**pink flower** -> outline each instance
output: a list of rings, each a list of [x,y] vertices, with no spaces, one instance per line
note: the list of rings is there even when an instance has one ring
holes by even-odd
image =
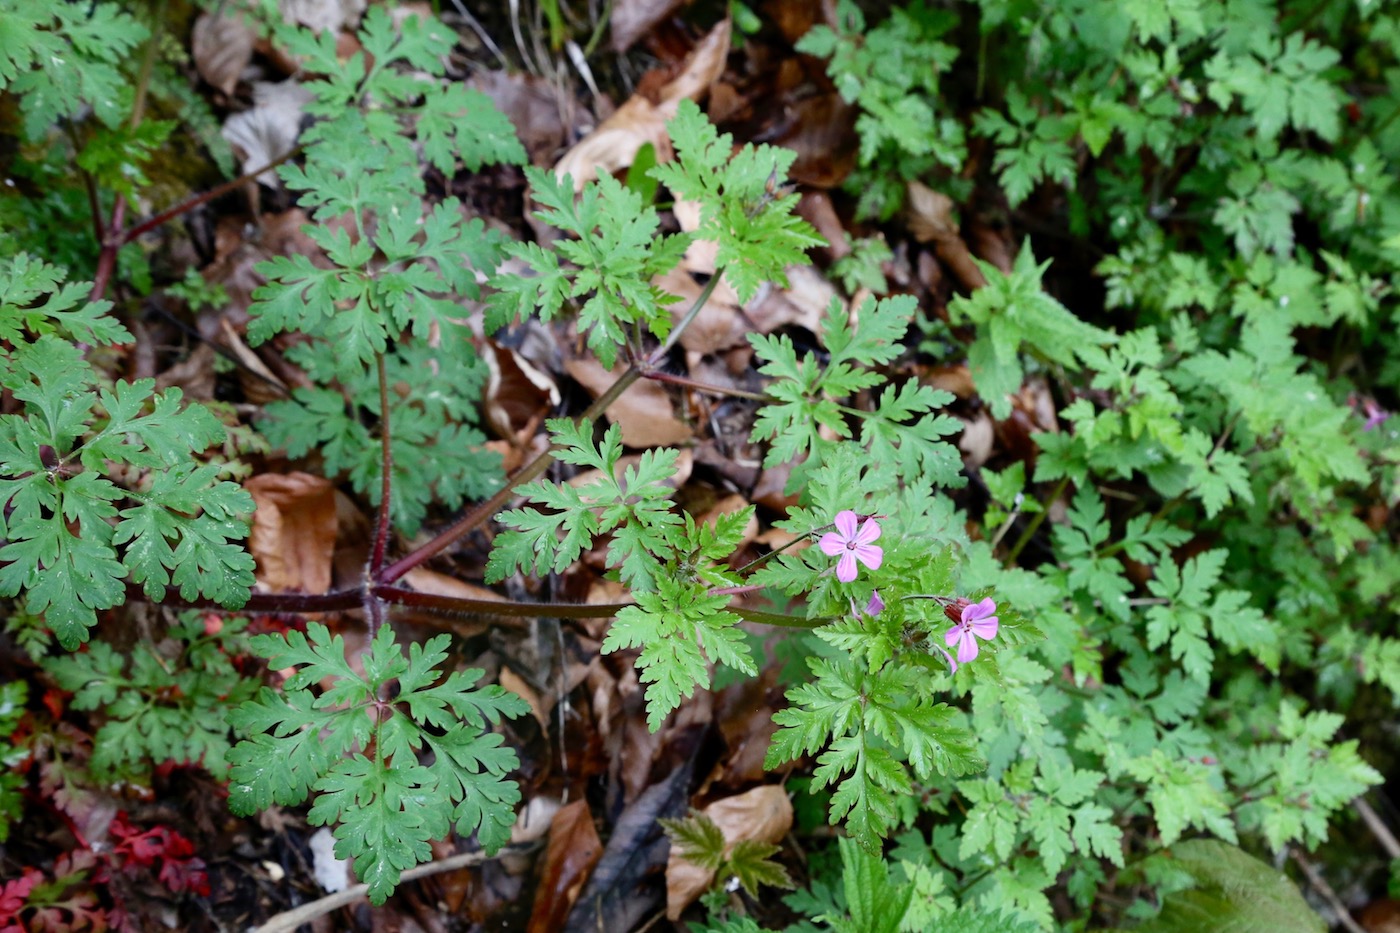
[[[1366,398],[1361,401],[1366,415],[1363,431],[1372,431],[1389,418],[1391,413],[1381,408],[1373,399]]]
[[[871,544],[881,536],[881,530],[874,518],[868,519],[857,528],[858,515],[853,511],[844,509],[835,516],[834,523],[837,530],[826,534],[820,539],[819,548],[828,556],[841,555],[836,568],[836,577],[842,582],[852,582],[857,576],[857,560],[873,571],[881,566],[883,555],[882,548]]]
[[[995,614],[997,604],[989,597],[975,604],[959,599],[956,607],[960,610],[960,617],[956,624],[946,632],[945,641],[948,647],[958,646],[957,659],[958,663],[966,663],[975,659],[980,651],[976,639],[991,640],[998,632],[999,622]]]

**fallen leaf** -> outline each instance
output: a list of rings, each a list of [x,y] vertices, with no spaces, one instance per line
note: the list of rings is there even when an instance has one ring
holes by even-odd
[[[906,216],[909,230],[918,241],[926,243],[932,242],[939,259],[950,268],[961,284],[970,291],[985,285],[985,277],[977,266],[960,233],[954,214],[954,204],[951,198],[914,180],[907,185]]]
[[[731,31],[731,22],[727,19],[719,24],[696,46],[676,77],[662,87],[656,100],[639,93],[635,94],[591,133],[572,147],[554,166],[556,175],[571,175],[577,191],[597,177],[598,170],[613,173],[630,166],[643,145],[651,143],[655,148],[659,162],[671,158],[671,148],[665,125],[675,114],[681,100],[700,98],[725,69]]]
[[[724,836],[726,856],[739,842],[756,841],[775,844],[781,841],[791,828],[793,817],[791,802],[784,788],[779,785],[763,785],[741,794],[714,802],[700,811],[713,821]],[[673,921],[709,887],[714,878],[714,871],[701,868],[680,855],[676,847],[672,846],[666,869],[667,887],[667,918]]]
[[[675,417],[671,398],[665,389],[655,381],[640,378],[622,394],[606,411],[608,421],[620,425],[624,445],[637,448],[675,445],[692,438],[691,428]],[[566,361],[565,368],[569,375],[585,387],[594,398],[600,396],[623,372],[619,369],[609,372],[594,357]]]
[[[213,400],[215,384],[215,374],[214,361],[217,354],[210,344],[202,342],[197,344],[187,357],[169,368],[156,377],[157,388],[162,390],[172,386],[180,387],[187,399],[208,402]]]
[[[289,79],[280,83],[258,82],[253,85],[254,106],[250,110],[230,115],[220,132],[240,157],[243,173],[248,173],[283,157],[295,147],[299,136],[304,108],[314,97],[314,93],[295,80]],[[257,175],[257,181],[274,188],[280,186],[280,180],[272,170]]]
[[[330,591],[331,568],[337,533],[336,507],[333,485],[326,479],[301,472],[287,474],[264,473],[248,479],[243,485],[257,504],[249,539],[249,548],[257,563],[258,582],[273,593],[290,592],[321,594]]]
[[[665,863],[668,843],[657,822],[657,818],[678,816],[683,812],[694,763],[688,757],[665,778],[649,787],[640,797],[624,809],[615,824],[603,854],[576,902],[563,929],[565,933],[595,933],[600,930],[611,931],[631,930],[655,908],[656,900],[646,882],[647,877]]]
[[[367,5],[367,0],[278,0],[278,7],[285,21],[297,23],[315,32],[338,31],[357,25]]]
[[[552,819],[533,906],[526,933],[553,933],[561,928],[586,881],[601,857],[603,848],[586,801],[578,800],[559,808]]]
[[[812,226],[827,243],[827,249],[833,260],[844,258],[853,250],[845,227],[836,212],[830,196],[825,191],[808,191],[803,193],[797,207],[797,213]]]
[[[752,331],[752,325],[743,314],[735,294],[727,282],[721,281],[704,305],[680,337],[680,345],[689,352],[701,354],[714,353],[747,343],[746,334]],[[652,284],[682,300],[673,306],[672,315],[675,322],[680,320],[698,298],[703,290],[687,269],[677,266],[655,279]]]
[[[995,432],[995,424],[986,410],[979,411],[971,420],[963,420],[964,426],[957,445],[964,455],[964,464],[970,470],[974,470],[983,465],[991,456]]]
[[[483,407],[487,423],[502,437],[518,444],[534,435],[541,419],[560,404],[561,398],[559,390],[553,379],[511,348],[489,340],[484,342],[480,353],[488,369],[488,381],[483,393]]]
[[[800,326],[815,334],[820,332],[820,324],[833,300],[839,300],[839,295],[835,287],[821,273],[810,267],[790,267],[785,271],[789,284],[786,289],[770,289],[765,293],[761,291],[759,300],[750,303],[746,310],[758,333],[768,334],[790,324]]]
[[[504,689],[524,699],[529,706],[533,715],[543,729],[548,730],[548,721],[539,696],[535,689],[522,678],[508,667],[502,667],[499,676],[499,685]]]
[[[191,56],[199,74],[208,84],[228,95],[232,93],[242,73],[251,61],[258,36],[257,30],[245,13],[234,3],[223,5],[221,12],[200,14],[193,26],[191,41]]]
[[[544,166],[553,163],[567,135],[561,117],[558,97],[549,83],[536,76],[497,71],[475,73],[467,83],[469,87],[485,93],[503,114],[508,117],[533,165]]]
[[[686,0],[616,0],[612,8],[609,25],[613,50],[618,53],[625,52],[644,34],[683,5]]]

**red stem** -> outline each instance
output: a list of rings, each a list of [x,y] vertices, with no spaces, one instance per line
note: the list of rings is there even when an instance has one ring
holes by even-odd
[[[217,198],[257,177],[267,171],[277,167],[303,152],[303,147],[299,145],[282,156],[254,170],[243,174],[178,204],[130,228],[115,234],[113,238],[120,240],[120,245],[124,245],[201,205]]]

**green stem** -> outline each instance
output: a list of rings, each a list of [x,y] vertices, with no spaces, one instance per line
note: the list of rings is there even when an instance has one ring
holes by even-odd
[[[1042,510],[1034,515],[1003,560],[1003,566],[1012,566],[1020,554],[1030,541],[1048,515],[1051,504],[1062,495],[1069,483],[1069,476],[1062,478],[1042,505]]]

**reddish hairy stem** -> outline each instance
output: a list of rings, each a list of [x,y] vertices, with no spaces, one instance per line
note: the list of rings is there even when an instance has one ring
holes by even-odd
[[[265,172],[275,168],[297,156],[303,151],[303,146],[299,145],[282,156],[266,164],[186,200],[130,228],[115,234],[112,238],[121,240],[118,245],[124,245],[177,217],[182,215],[243,185]]]

